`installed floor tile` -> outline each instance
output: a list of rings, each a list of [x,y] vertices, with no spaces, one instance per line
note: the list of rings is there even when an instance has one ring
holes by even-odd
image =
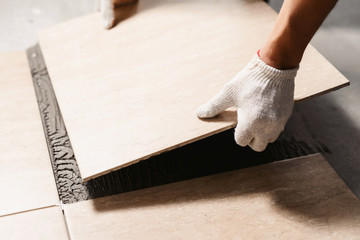
[[[0,53],[0,165],[0,187],[1,191],[0,204],[0,216],[44,207],[56,205],[59,201],[42,125],[39,113],[37,102],[25,52]]]
[[[63,214],[60,207],[51,207],[43,209],[12,215],[10,216],[0,217],[0,239],[7,240],[20,240],[24,239],[31,240],[31,239],[38,240],[64,240],[68,239],[67,231],[64,220]]]
[[[67,220],[70,235],[73,240],[86,239],[237,239],[356,239],[360,234],[360,203],[342,181],[321,155],[315,155],[214,175],[113,196],[73,204],[65,205],[65,216]]]

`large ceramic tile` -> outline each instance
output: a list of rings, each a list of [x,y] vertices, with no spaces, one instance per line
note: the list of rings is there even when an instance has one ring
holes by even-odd
[[[70,237],[74,240],[87,239],[357,239],[360,235],[360,203],[320,154],[315,155],[204,177],[142,190],[73,204],[65,205],[65,216],[68,224]]]
[[[277,15],[264,1],[211,0],[190,0],[184,1],[162,0],[141,0],[138,4],[130,5],[119,9],[118,13],[124,19],[114,29],[107,31],[102,28],[99,14],[92,14],[40,31],[39,39],[45,60],[83,179],[87,180],[134,163],[147,158],[234,127],[236,123],[236,111],[230,110],[211,120],[199,120],[195,114],[196,109],[219,91],[223,85],[242,69],[261,46],[272,27]],[[306,51],[296,82],[295,100],[301,100],[348,84],[347,80],[311,46]]]
[[[59,202],[53,174],[39,112],[27,59],[25,52],[0,53],[0,165],[0,187],[1,191],[0,204],[0,216],[33,209],[56,205]]]
[[[29,240],[33,239],[34,240],[64,240],[68,239],[67,231],[64,220],[64,217],[60,208],[61,207],[51,207],[43,209],[21,213],[9,216],[0,217],[0,239],[13,240],[21,240],[25,239]]]

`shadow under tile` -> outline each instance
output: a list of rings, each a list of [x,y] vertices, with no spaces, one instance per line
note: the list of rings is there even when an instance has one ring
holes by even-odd
[[[199,141],[185,146],[159,155],[133,165],[91,180],[87,182],[90,198],[96,198],[135,190],[169,183],[208,175],[236,169],[248,167],[295,157],[303,156],[314,153],[318,150],[304,142],[292,140],[280,139],[274,143],[270,144],[264,152],[259,153],[252,150],[248,147],[244,148],[238,146],[233,139],[233,130],[229,130]]]
[[[279,162],[275,164],[259,166],[205,177],[152,188],[144,190],[97,199],[83,204],[93,206],[93,211],[102,212],[110,212],[121,215],[122,210],[132,210],[150,208],[155,212],[165,208],[175,212],[174,208],[184,208],[188,206],[213,204],[215,209],[225,205],[233,204],[232,200],[251,208],[255,211],[262,208],[264,203],[273,206],[280,215],[293,218],[310,225],[316,223],[327,226],[334,224],[337,226],[342,225],[349,227],[354,224],[359,223],[360,211],[360,203],[339,178],[335,171],[329,166],[327,162],[319,153],[311,156],[292,160]],[[249,198],[253,204],[248,205]],[[170,206],[178,206],[173,208]]]

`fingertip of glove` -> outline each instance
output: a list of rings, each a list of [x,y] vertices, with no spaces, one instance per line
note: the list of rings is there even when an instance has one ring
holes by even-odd
[[[249,144],[244,142],[243,142],[236,138],[235,139],[236,144],[242,147],[245,147]]]
[[[115,21],[114,8],[113,2],[110,0],[102,0],[101,3],[101,11],[102,24],[105,29],[109,29],[114,26]]]
[[[268,143],[257,144],[255,143],[254,145],[254,141],[249,144],[249,145],[251,149],[257,152],[263,152],[266,148],[268,144]]]
[[[204,105],[200,107],[199,107],[196,112],[197,117],[200,118],[210,118],[212,117],[208,108],[206,108],[208,107]]]
[[[235,130],[234,137],[236,143],[240,146],[244,147],[248,145],[252,140],[253,139],[252,135],[248,132],[240,131],[238,128],[239,125],[238,125]]]
[[[113,27],[114,23],[114,19],[112,18],[104,18],[102,22],[103,22],[103,26],[105,29],[109,29]]]
[[[263,148],[252,147],[250,146],[252,150],[254,150],[256,152],[263,152],[266,148],[266,146]]]
[[[263,145],[254,144],[254,140],[251,140],[251,142],[246,141],[246,138],[239,138],[235,137],[235,141],[239,146],[244,147],[248,146],[253,150],[256,152],[261,152],[265,150],[267,146],[267,144]]]

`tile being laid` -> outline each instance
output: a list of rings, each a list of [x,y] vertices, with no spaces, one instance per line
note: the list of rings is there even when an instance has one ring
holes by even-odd
[[[67,231],[64,220],[63,214],[61,209],[58,205],[54,207],[52,207],[21,213],[15,214],[10,216],[0,217],[0,239],[8,240],[23,239],[32,240],[30,239],[39,240],[64,240],[68,239]]]
[[[39,31],[39,41],[45,61],[80,170],[83,179],[87,180],[127,166],[155,155],[187,144],[231,128],[237,124],[235,111],[229,110],[210,120],[199,120],[195,114],[196,109],[217,93],[225,83],[246,65],[259,48],[271,30],[277,15],[264,1],[210,0],[143,0],[136,4],[117,9],[125,19],[114,28],[108,31],[102,28],[100,15],[96,13],[85,16]],[[296,81],[295,100],[301,100],[336,89],[348,84],[347,80],[323,57],[310,45],[306,52]]]
[[[136,191],[72,204],[65,205],[64,210],[70,236],[72,240],[93,239],[287,239],[345,239],[357,239],[360,235],[360,203],[327,162],[321,154],[315,154],[309,156],[243,169]]]
[[[25,52],[13,52],[11,53],[0,53],[0,165],[0,187],[1,191],[0,204],[0,216],[57,205],[59,201],[51,165],[37,103],[31,76]]]

